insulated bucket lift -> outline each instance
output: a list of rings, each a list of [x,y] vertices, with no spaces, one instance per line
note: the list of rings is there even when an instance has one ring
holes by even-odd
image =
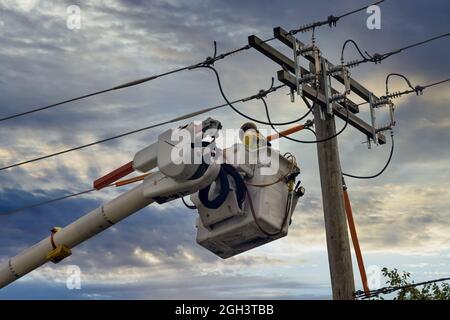
[[[292,156],[285,157],[275,150],[267,146],[255,129],[249,129],[244,134],[244,140],[247,144],[237,144],[224,150],[226,163],[235,163],[231,165],[226,164],[219,178],[210,188],[191,195],[191,199],[199,211],[197,241],[201,245],[222,258],[227,258],[287,235],[292,213],[297,203],[298,198],[303,195],[304,189],[298,185],[294,189],[296,177],[300,172]],[[252,143],[249,135],[262,143]],[[220,197],[221,201],[209,201]],[[223,189],[228,191],[223,195]],[[247,158],[251,161],[242,161]]]
[[[293,156],[289,154],[282,155],[268,144],[265,138],[260,135],[254,125],[245,125],[242,134],[244,143],[238,143],[225,150],[218,149],[214,143],[221,127],[220,121],[209,118],[202,122],[193,122],[175,129],[168,130],[159,135],[158,141],[136,153],[133,160],[94,182],[95,189],[101,189],[134,171],[148,173],[141,184],[80,218],[63,228],[53,228],[49,236],[0,265],[0,288],[5,286],[30,272],[49,261],[56,263],[71,255],[74,247],[154,202],[160,204],[189,195],[196,205],[199,215],[197,222],[197,242],[204,247],[222,258],[227,258],[246,251],[282,237],[287,234],[292,215],[299,197],[303,195],[304,188],[294,182],[300,171]],[[132,178],[132,182],[143,179]]]

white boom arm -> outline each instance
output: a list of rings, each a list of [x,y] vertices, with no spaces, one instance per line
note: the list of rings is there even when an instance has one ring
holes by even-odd
[[[169,130],[160,135],[159,141],[151,146],[160,146],[152,149],[155,153],[149,152],[148,148],[145,149],[149,160],[153,165],[148,165],[144,171],[148,171],[164,162],[165,173],[157,172],[146,177],[140,185],[96,209],[61,229],[54,228],[50,236],[0,265],[0,288],[4,287],[49,261],[57,263],[72,253],[70,249],[108,228],[155,201],[160,203],[173,200],[185,195],[192,194],[214,182],[220,172],[220,164],[211,163],[201,176],[193,178],[193,174],[201,164],[170,163],[170,149],[174,147],[174,141],[169,141],[171,136]],[[210,118],[202,124],[213,122],[215,126],[220,128],[220,123]],[[198,129],[192,123],[186,127],[191,130]],[[138,153],[142,162],[146,162],[142,158],[142,152]]]
[[[68,248],[72,248],[106,229],[137,211],[152,203],[154,199],[148,199],[143,196],[143,184],[129,191],[108,203],[94,210],[70,224],[54,234],[48,237],[9,260],[0,266],[0,287],[3,287],[32,271],[49,261],[48,254],[53,251],[56,246],[62,244]]]

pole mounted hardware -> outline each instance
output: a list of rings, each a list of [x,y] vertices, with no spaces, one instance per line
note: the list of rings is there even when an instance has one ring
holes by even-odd
[[[369,105],[370,111],[371,123],[373,130],[372,136],[376,138],[371,140],[378,146],[378,140],[377,138],[380,133],[385,131],[392,130],[396,123],[395,118],[395,107],[393,103],[390,99],[386,97],[382,97],[377,100],[371,93],[369,96]],[[389,115],[389,123],[379,126],[377,119],[377,109],[384,108],[387,107]],[[368,146],[370,147],[370,140]],[[368,137],[369,140],[371,139]]]

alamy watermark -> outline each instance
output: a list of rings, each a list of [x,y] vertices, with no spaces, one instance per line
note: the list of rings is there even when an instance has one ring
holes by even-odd
[[[372,5],[368,7],[366,11],[369,15],[369,16],[366,21],[367,28],[370,30],[377,30],[381,29],[381,10],[379,6],[377,5]]]
[[[66,280],[66,285],[67,289],[72,290],[76,289],[77,290],[81,289],[81,270],[79,266],[75,265],[69,265],[67,268],[68,276]]]
[[[68,15],[66,22],[66,25],[68,29],[72,30],[76,30],[81,29],[81,9],[79,6],[75,5],[70,5],[72,6],[67,7],[66,11]]]
[[[380,267],[376,265],[370,265],[367,269],[367,273],[368,285],[371,290],[375,290],[381,288],[382,277],[382,273]]]
[[[196,122],[196,131],[193,135],[192,129],[172,129],[169,146],[171,146],[170,157],[171,162],[175,164],[207,164],[216,163],[220,164],[225,163],[235,165],[249,165],[258,164],[261,168],[261,175],[273,175],[277,173],[279,169],[279,153],[274,151],[278,146],[278,140],[271,141],[269,146],[265,137],[274,132],[264,129],[256,131],[252,130],[244,132],[240,129],[225,129],[221,130],[222,140],[221,146],[233,146],[223,150],[216,145],[215,139],[209,142],[204,141],[204,137],[212,137],[217,134],[216,129],[201,131],[201,122]]]

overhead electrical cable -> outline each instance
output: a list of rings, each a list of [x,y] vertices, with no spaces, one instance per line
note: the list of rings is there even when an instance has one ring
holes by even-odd
[[[421,86],[421,88],[425,89],[431,87],[444,83],[450,81],[450,78],[447,79],[438,81],[424,86]]]
[[[349,40],[345,41],[341,51],[341,62],[342,62],[344,52],[346,44],[350,42],[353,43],[362,57],[362,60],[354,60],[344,64],[347,67],[351,68],[367,62],[379,63],[384,60],[392,56],[412,48],[423,45],[430,42],[443,38],[450,36],[450,33],[447,33],[435,36],[434,36],[425,40],[414,43],[401,48],[390,51],[386,53],[378,54],[380,53],[369,54],[366,50],[365,53],[366,55],[363,54],[354,40]]]
[[[251,48],[248,44],[244,46],[218,55],[215,54],[214,58],[208,57],[204,61],[191,65],[182,67],[166,72],[132,81],[107,89],[91,93],[59,102],[45,106],[35,108],[8,116],[0,118],[0,122],[23,116],[48,109],[79,100],[109,92],[130,87],[145,83],[162,77],[183,71],[187,70],[191,70],[197,66],[207,63],[213,63],[224,58],[240,52],[247,50]]]
[[[389,81],[390,77],[397,76],[395,77],[399,77],[403,79],[404,79],[410,89],[414,90],[415,89],[408,78],[405,76],[401,74],[397,73],[392,73],[388,74],[385,80],[385,91],[387,96],[389,93]]]
[[[344,42],[344,43],[341,50],[341,63],[345,62],[344,61],[344,55],[347,44],[351,43],[351,45],[352,43],[357,50],[357,51],[363,59],[365,59],[369,60],[371,57],[368,55],[363,53],[356,42],[354,40],[350,39],[349,39]]]
[[[213,71],[216,78],[219,90],[221,95],[231,109],[241,116],[247,119],[257,123],[266,125],[270,125],[271,123],[251,117],[244,113],[239,110],[233,105],[235,102],[229,100],[224,92],[223,88],[219,74],[215,68],[211,66],[203,66],[201,67],[209,69]],[[267,90],[260,90],[259,93],[250,97],[251,99],[243,99],[242,102],[245,102],[254,99],[260,99],[264,97],[269,93],[274,92],[281,88],[287,86],[285,85],[274,86],[272,81],[272,86]],[[276,122],[271,124],[278,125],[286,125],[296,123],[301,121],[305,118],[312,112],[312,108],[310,106],[309,109],[304,115],[296,119],[283,122]],[[304,98],[305,103],[309,104],[309,102]]]
[[[391,130],[391,147],[388,159],[387,161],[381,170],[375,174],[367,176],[360,176],[346,173],[342,172],[342,176],[343,175],[347,177],[359,179],[372,179],[377,177],[384,173],[387,168],[389,165],[393,156],[394,150],[394,140],[393,133]]]
[[[97,190],[93,188],[91,189],[90,189],[79,192],[74,193],[59,197],[44,201],[33,204],[18,208],[3,212],[0,212],[0,216],[7,215],[27,210],[45,205],[59,201],[86,194],[87,194]]]
[[[3,212],[0,212],[0,216],[2,215],[6,215],[22,211],[45,205],[62,200],[90,193],[94,191],[99,191],[95,188],[91,188],[93,189],[88,189],[83,191],[74,193],[44,201],[29,205],[18,208]],[[102,189],[114,186],[116,187],[120,187],[144,180],[144,178],[152,174],[152,172],[144,174],[130,178],[121,180],[102,187]]]
[[[355,292],[355,298],[366,299],[372,298],[380,295],[381,294],[387,294],[392,293],[399,290],[411,288],[424,285],[431,284],[439,282],[448,281],[450,281],[450,278],[441,278],[439,279],[431,280],[422,282],[409,284],[400,286],[393,286],[385,287],[374,290],[368,291],[370,292],[359,291]]]
[[[58,152],[52,153],[27,160],[4,166],[0,167],[0,171],[5,170],[35,162],[54,157],[100,144],[134,134],[158,127],[168,124],[191,118],[196,116],[202,114],[215,110],[229,106],[237,110],[232,104],[240,102],[245,102],[249,101],[253,99],[257,99],[258,94],[238,99],[232,101],[228,101],[223,104],[203,109],[170,119],[171,120],[164,121],[138,129],[125,132],[114,136],[99,140],[89,143],[66,149]],[[269,91],[265,92],[266,95],[279,89],[286,85],[279,85],[281,86],[274,87]],[[294,123],[290,121],[285,124]],[[301,119],[299,117],[299,122]]]
[[[410,89],[402,91],[397,91],[392,93],[388,93],[388,77],[394,74],[390,73],[386,79],[386,89],[387,94],[384,96],[380,97],[380,100],[385,99],[392,99],[400,97],[404,95],[410,94],[413,93],[419,94],[423,93],[424,90],[431,87],[445,83],[450,81],[450,78],[438,81],[425,85],[418,85],[413,87],[408,79],[404,76],[400,74],[398,74],[399,76],[404,77],[407,82],[409,82],[408,86],[413,89]],[[357,104],[359,106],[364,105],[369,103],[367,102],[368,101]]]
[[[329,25],[329,27],[331,27],[336,26],[337,22],[341,19],[348,16],[362,11],[367,9],[367,8],[371,6],[380,4],[386,0],[381,0],[376,2],[375,2],[365,6],[345,13],[338,16],[336,16],[332,15],[328,16],[326,20],[318,21],[311,23],[306,24],[299,27],[290,31],[289,30],[289,34],[294,35],[298,33],[303,33],[311,31],[314,31],[315,28],[320,27],[324,25]]]
[[[138,85],[163,77],[176,73],[192,69],[205,64],[211,65],[215,62],[223,59],[229,56],[248,50],[252,48],[250,45],[245,45],[236,49],[225,52],[221,54],[217,55],[216,43],[214,41],[214,57],[208,57],[204,60],[198,63],[173,69],[173,70],[150,76],[128,82],[106,89],[90,93],[62,101],[41,107],[36,107],[29,110],[0,118],[0,122],[20,117],[66,104],[72,102],[114,91]],[[336,22],[340,19],[368,8],[370,5],[367,6],[351,11],[336,17],[332,15],[325,21],[309,24],[306,30],[302,27],[291,31],[293,35],[298,32],[305,32],[311,28],[311,24],[315,28],[327,24],[331,26],[336,25]],[[274,36],[261,42],[266,43],[276,39]],[[375,2],[371,5],[376,5],[381,3],[385,0]]]

